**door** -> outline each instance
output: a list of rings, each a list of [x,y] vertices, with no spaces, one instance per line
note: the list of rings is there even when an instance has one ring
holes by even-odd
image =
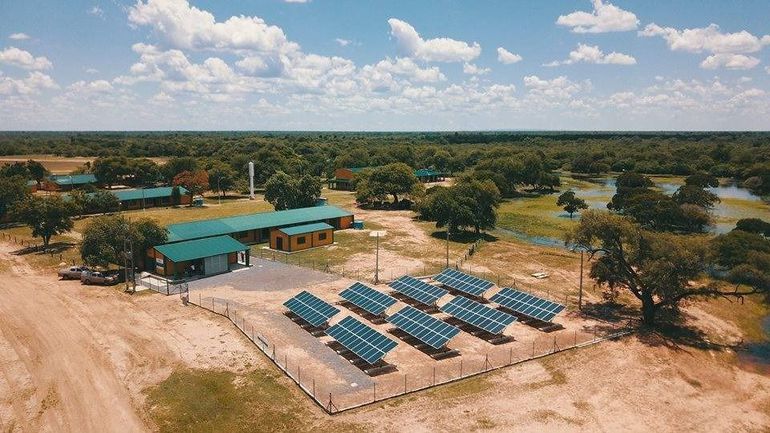
[[[277,237],[276,240],[276,249],[281,251],[284,249],[283,246],[283,238],[281,237]]]
[[[226,272],[229,270],[228,262],[228,258],[227,254],[213,256],[204,258],[204,271],[205,275],[211,275]]]

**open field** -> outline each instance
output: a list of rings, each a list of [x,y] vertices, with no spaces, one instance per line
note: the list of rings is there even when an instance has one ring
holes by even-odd
[[[51,155],[7,155],[5,156],[0,156],[0,165],[8,163],[25,162],[31,159],[39,162],[49,171],[54,174],[67,174],[81,167],[87,163],[92,163],[95,158],[89,157],[66,157]],[[156,157],[148,158],[159,164],[164,164],[168,158]]]

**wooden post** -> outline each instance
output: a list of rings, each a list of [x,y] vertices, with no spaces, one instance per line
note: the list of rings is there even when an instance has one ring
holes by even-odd
[[[460,363],[460,378],[464,377],[463,376],[463,361],[461,358]]]
[[[433,366],[433,386],[437,385],[436,384],[436,368],[437,367]]]
[[[512,364],[512,353],[513,351],[511,346],[509,349],[509,365]]]
[[[534,357],[535,353],[535,340],[533,340],[532,345],[532,357]]]
[[[376,402],[376,382],[373,382],[373,402]]]

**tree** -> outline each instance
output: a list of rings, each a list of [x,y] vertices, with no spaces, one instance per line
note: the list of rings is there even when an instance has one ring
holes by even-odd
[[[168,234],[166,229],[159,226],[157,222],[147,218],[131,221],[120,215],[96,217],[85,227],[80,248],[81,259],[88,265],[106,267],[112,264],[122,265],[124,261],[125,241],[130,239],[134,252],[134,263],[141,263],[149,248],[166,243]]]
[[[35,180],[39,184],[45,178],[48,173],[48,171],[40,162],[32,160],[28,160],[26,164],[27,169],[29,173],[33,180]]]
[[[276,210],[280,210],[291,209],[314,206],[321,194],[322,186],[320,178],[309,175],[304,175],[298,178],[279,171],[269,178],[265,184],[265,192],[264,199],[273,205]]]
[[[27,187],[25,178],[18,176],[14,176],[12,177],[0,177],[0,220],[3,220],[7,216],[10,209],[17,203],[25,199],[29,194],[29,188]]]
[[[75,189],[67,194],[67,199],[71,205],[73,214],[79,218],[84,214],[88,212],[88,209],[90,200],[89,193],[88,193],[81,189]]]
[[[174,176],[172,183],[175,186],[180,186],[185,188],[188,190],[190,198],[190,205],[192,205],[192,200],[193,196],[202,194],[205,191],[209,189],[209,178],[207,172],[203,170],[197,170],[195,171],[184,171]]]
[[[154,184],[161,178],[161,172],[158,164],[151,160],[146,158],[132,159],[128,165],[128,173],[131,183],[135,186],[142,186]]]
[[[123,157],[109,157],[105,158],[97,158],[93,164],[93,173],[99,183],[103,184],[110,188],[115,184],[122,180],[123,176],[129,174],[130,170],[128,158]]]
[[[120,209],[120,201],[115,195],[108,191],[100,190],[88,195],[87,206],[88,213],[106,213],[115,212]]]
[[[233,189],[237,175],[237,173],[228,165],[220,161],[213,160],[207,166],[207,170],[212,188],[217,188],[216,192],[221,194],[226,197],[226,192]]]
[[[12,213],[16,219],[31,228],[33,237],[41,237],[43,241],[43,247],[47,248],[52,236],[68,232],[72,229],[73,225],[72,216],[73,216],[72,205],[59,196],[44,197],[34,196],[30,196],[25,199],[14,206]]]
[[[388,195],[392,196],[394,205],[399,204],[399,195],[408,194],[419,191],[419,186],[416,190],[415,185],[420,185],[413,169],[404,163],[393,163],[372,169],[366,176],[357,177],[356,182],[356,186],[357,198],[363,199],[360,202],[365,202],[382,198]]]
[[[476,234],[483,230],[494,228],[497,216],[496,209],[499,205],[500,199],[499,191],[493,182],[488,180],[484,181],[463,177],[452,187],[432,187],[418,205],[417,209],[422,219],[430,221],[436,221],[436,227],[441,228],[447,226],[451,233],[467,227],[473,227]]]
[[[557,206],[562,206],[565,211],[569,213],[570,219],[572,219],[574,213],[580,210],[587,209],[589,207],[584,200],[577,197],[573,191],[566,191],[559,196],[557,202]]]
[[[171,192],[171,202],[173,206],[179,206],[181,202],[181,192],[179,186],[173,186]]]
[[[770,223],[758,218],[746,218],[744,219],[740,219],[736,224],[736,230],[739,230],[751,233],[760,234],[766,237],[770,237]]]
[[[175,157],[168,160],[161,168],[162,176],[168,181],[172,181],[179,174],[186,171],[193,172],[198,170],[198,163],[196,159],[191,157]]]
[[[584,249],[589,252],[589,260],[598,257],[591,265],[590,276],[600,284],[606,284],[609,288],[626,290],[641,302],[642,323],[654,327],[659,310],[666,308],[676,309],[681,301],[689,298],[704,297],[739,297],[760,292],[757,287],[742,290],[724,291],[711,282],[697,282],[708,264],[707,259],[708,246],[704,240],[645,230],[628,218],[604,212],[590,210],[584,213],[578,226],[567,236],[567,243]]]

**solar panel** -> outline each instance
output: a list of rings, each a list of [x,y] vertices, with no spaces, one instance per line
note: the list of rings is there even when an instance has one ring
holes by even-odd
[[[405,275],[389,283],[389,286],[398,292],[422,304],[430,306],[435,305],[436,301],[448,293],[446,290],[432,285],[410,276]]]
[[[411,306],[407,306],[387,319],[388,321],[407,333],[434,348],[439,349],[445,346],[448,341],[459,333],[460,329],[442,321]]]
[[[286,301],[284,304],[288,309],[309,323],[313,326],[319,326],[327,322],[331,317],[340,312],[340,310],[310,293],[306,291],[303,291],[294,297]]]
[[[497,303],[518,313],[544,321],[550,321],[559,313],[565,309],[565,306],[515,289],[508,288],[504,288],[489,299]]]
[[[500,334],[507,326],[516,321],[516,317],[461,296],[457,296],[453,300],[441,307],[442,311],[476,327],[494,334]]]
[[[463,292],[473,296],[480,296],[495,284],[493,283],[453,269],[448,268],[443,271],[434,277],[433,279],[449,287]]]
[[[340,293],[341,297],[368,312],[375,315],[382,315],[386,310],[397,302],[394,298],[376,290],[359,282],[356,282],[348,288]]]
[[[326,333],[349,350],[370,364],[373,364],[380,360],[391,350],[398,345],[396,342],[350,316],[347,316],[338,323],[328,329]]]

